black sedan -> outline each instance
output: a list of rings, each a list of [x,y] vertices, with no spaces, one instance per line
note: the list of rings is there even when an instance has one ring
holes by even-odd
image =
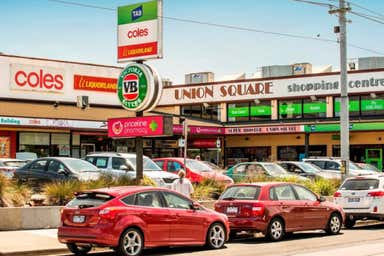
[[[34,183],[46,182],[62,180],[71,180],[69,179],[86,181],[89,180],[97,180],[100,176],[100,170],[95,166],[88,162],[84,160],[74,158],[62,157],[46,157],[37,159],[29,163],[24,166],[17,169],[14,174],[14,178],[20,181],[24,181]]]

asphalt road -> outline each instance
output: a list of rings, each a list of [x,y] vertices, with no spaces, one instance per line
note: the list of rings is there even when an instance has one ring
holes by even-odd
[[[218,256],[247,256],[260,255],[267,256],[271,255],[286,256],[290,255],[309,256],[319,256],[323,255],[328,256],[337,256],[341,255],[352,256],[375,256],[380,255],[384,256],[384,224],[375,224],[377,225],[362,226],[349,230],[342,230],[341,235],[329,236],[321,231],[307,232],[297,233],[281,242],[269,242],[262,237],[237,239],[226,244],[225,248],[218,250],[205,250],[199,247],[169,248],[162,248],[147,250],[143,254],[147,256],[150,255],[157,256],[161,255],[184,256]],[[114,252],[96,252],[88,254],[94,256],[113,256]]]

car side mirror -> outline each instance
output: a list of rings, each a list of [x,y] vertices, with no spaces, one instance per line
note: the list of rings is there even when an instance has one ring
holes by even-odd
[[[63,175],[68,175],[68,172],[63,169],[59,169],[57,173]]]
[[[199,210],[200,208],[200,204],[196,202],[192,202],[190,206],[191,209],[194,210]]]
[[[327,199],[323,196],[320,196],[318,199],[319,202],[325,202],[326,200]]]

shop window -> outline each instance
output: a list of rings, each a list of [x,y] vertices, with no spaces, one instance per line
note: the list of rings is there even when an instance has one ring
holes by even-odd
[[[283,100],[279,101],[279,118],[282,119],[291,119],[302,118],[302,101],[301,99],[299,100]]]
[[[181,106],[180,112],[182,116],[199,118],[201,119],[219,121],[220,119],[220,105],[218,104],[203,104],[201,105],[187,105]]]
[[[384,94],[378,94],[372,93],[369,95],[365,96],[361,96],[361,115],[364,116],[369,116],[384,115]]]
[[[309,98],[303,100],[303,117],[306,118],[325,118],[326,116],[327,109],[326,98],[316,98],[312,99]]]
[[[278,146],[277,148],[278,156],[278,160],[281,161],[301,161],[305,156],[305,146]],[[318,156],[326,156],[327,145],[309,145],[309,150],[308,155],[309,157]]]
[[[69,156],[70,154],[70,134],[60,134],[52,133],[51,137],[52,153],[53,156]]]
[[[50,134],[48,133],[40,133],[24,132],[20,132],[19,135],[19,151],[28,152],[32,152],[36,153],[39,157],[44,157],[49,155],[50,138]]]
[[[359,96],[349,96],[349,115],[350,117],[359,116],[360,114],[360,100]],[[340,117],[340,97],[334,97],[334,116],[336,117]]]
[[[250,103],[250,116],[251,120],[271,120],[271,101],[267,100],[263,101],[256,100]]]

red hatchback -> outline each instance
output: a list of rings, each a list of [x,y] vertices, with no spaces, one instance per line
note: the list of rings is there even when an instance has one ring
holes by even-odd
[[[228,216],[231,230],[231,236],[234,236],[237,232],[242,231],[262,232],[273,241],[281,240],[285,234],[297,231],[312,230],[320,229],[324,230],[329,234],[338,234],[341,228],[345,215],[342,208],[330,202],[326,202],[323,197],[319,197],[311,191],[300,185],[290,183],[274,182],[262,183],[242,184],[230,186],[224,191],[215,205],[215,210],[219,212],[224,213]]]
[[[159,167],[166,171],[177,174],[181,169],[186,171],[186,177],[193,183],[200,183],[204,179],[211,179],[228,184],[234,184],[233,180],[229,177],[216,171],[211,167],[202,161],[186,158],[186,169],[184,163],[184,158],[174,157],[170,157],[166,158],[162,158],[152,159]]]
[[[228,218],[224,215],[205,208],[176,192],[163,188],[133,186],[131,187],[119,187],[99,189],[77,193],[76,198],[69,202],[62,211],[61,224],[58,230],[58,238],[61,243],[67,244],[69,250],[77,255],[83,255],[91,250],[92,246],[109,247],[115,250],[118,255],[131,256],[140,255],[143,249],[160,246],[205,245],[209,248],[217,249],[222,247],[228,238],[229,232]]]

